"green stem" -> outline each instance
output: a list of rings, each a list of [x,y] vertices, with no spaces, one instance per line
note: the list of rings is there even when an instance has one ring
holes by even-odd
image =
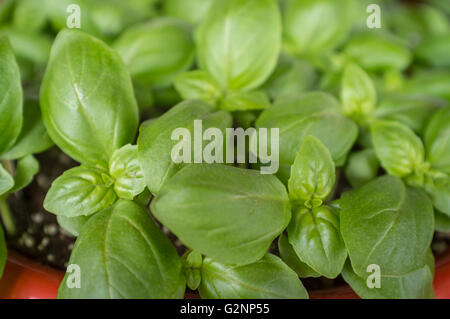
[[[4,197],[0,197],[0,215],[2,219],[5,229],[6,233],[10,236],[11,236],[15,235],[16,231],[15,223],[14,222],[10,208]]]
[[[11,210],[6,200],[6,196],[2,196],[1,198],[0,196],[0,216],[2,220],[7,234],[11,236],[15,235],[16,231],[16,228]],[[10,174],[12,176],[14,176],[15,170],[13,161],[9,160],[3,160],[2,163],[5,168]]]

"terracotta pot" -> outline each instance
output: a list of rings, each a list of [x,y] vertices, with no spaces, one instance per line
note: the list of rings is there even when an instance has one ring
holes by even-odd
[[[64,272],[56,270],[33,261],[10,250],[8,252],[8,257],[3,276],[0,282],[0,298],[5,299],[56,299],[58,287],[64,275]]]
[[[56,298],[58,287],[64,275],[62,271],[55,270],[32,261],[16,253],[9,251],[7,263],[4,272],[3,277],[0,281],[0,298],[5,299],[51,299]],[[447,252],[437,257],[436,262],[436,268],[434,282],[435,296],[439,299],[450,299],[450,249]],[[358,297],[349,286],[346,285],[329,289],[319,290],[310,292],[310,298],[315,299],[354,299]],[[187,298],[198,298],[197,294],[190,294]]]

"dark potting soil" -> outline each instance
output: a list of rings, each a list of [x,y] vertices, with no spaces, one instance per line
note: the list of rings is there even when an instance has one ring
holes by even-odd
[[[66,170],[79,165],[55,147],[35,157],[40,161],[40,171],[35,177],[33,182],[26,188],[8,197],[8,203],[12,211],[16,229],[16,235],[7,237],[9,248],[42,263],[62,270],[66,268],[75,239],[58,225],[56,216],[46,211],[43,207],[44,198],[52,182]],[[303,278],[302,282],[308,290],[327,288],[345,283],[340,276],[333,280],[325,278]],[[436,256],[450,247],[450,233],[436,233],[433,240],[432,249]],[[180,256],[188,249],[166,228],[153,218],[156,223],[171,240],[176,248]],[[275,241],[270,248],[270,252],[278,255],[278,249]],[[345,186],[340,188],[344,190]]]
[[[43,208],[43,202],[46,194],[53,180],[60,176],[64,171],[78,165],[55,147],[36,156],[40,164],[40,170],[30,185],[24,189],[8,197],[7,201],[10,207],[16,227],[16,232],[13,236],[7,234],[8,247],[32,259],[47,265],[60,269],[65,269],[75,238],[63,230],[58,224],[55,215],[48,212]]]

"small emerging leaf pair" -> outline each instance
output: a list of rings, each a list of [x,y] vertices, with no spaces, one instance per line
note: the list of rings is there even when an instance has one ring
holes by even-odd
[[[131,200],[136,196],[143,192],[145,185],[144,177],[139,165],[137,155],[137,146],[127,145],[114,152],[110,162],[109,172],[100,167],[94,167],[86,165],[82,165],[69,170],[54,181],[44,201],[44,207],[49,211],[57,215],[61,215],[68,217],[88,216],[105,208],[111,205],[116,201],[118,197]]]
[[[312,136],[308,136],[304,138],[291,169],[291,175],[288,185],[291,200],[301,205],[294,205],[295,212],[287,230],[289,241],[299,260],[296,264],[307,264],[302,268],[301,275],[308,276],[318,273],[329,278],[334,278],[342,271],[347,255],[347,251],[340,233],[339,217],[334,207],[324,205],[324,203],[333,190],[335,182],[335,167],[330,153],[320,140]],[[286,243],[284,253],[291,248]]]
[[[367,73],[357,65],[352,63],[349,63],[344,70],[341,88],[341,96],[343,113],[352,118],[360,124],[365,124],[370,121],[370,117],[375,109],[376,103],[376,91],[373,82]]]

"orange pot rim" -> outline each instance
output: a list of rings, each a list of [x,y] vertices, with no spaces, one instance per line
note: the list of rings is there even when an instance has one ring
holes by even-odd
[[[64,276],[64,272],[38,263],[30,259],[10,250],[2,279],[0,281],[0,299],[56,299],[58,288]],[[450,299],[450,249],[444,253],[436,257],[436,264],[435,275],[433,285],[434,285],[435,295],[437,299]],[[359,298],[348,285],[343,285],[327,289],[314,290],[309,292],[311,299],[355,299]]]

